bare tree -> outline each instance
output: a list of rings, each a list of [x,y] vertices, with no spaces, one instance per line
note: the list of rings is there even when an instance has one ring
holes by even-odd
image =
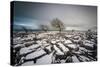
[[[84,34],[86,34],[86,38],[89,40],[91,40],[93,36],[92,37],[92,33],[91,29],[87,29],[89,30]]]
[[[40,25],[40,29],[46,32],[47,32],[49,28],[48,27],[47,25]]]
[[[56,18],[57,19],[53,19],[51,23],[52,26],[58,30],[59,30],[60,34],[61,32],[61,31],[65,29],[65,27],[62,21]]]
[[[26,34],[28,32],[27,28],[23,26],[22,27],[22,28],[25,32]]]

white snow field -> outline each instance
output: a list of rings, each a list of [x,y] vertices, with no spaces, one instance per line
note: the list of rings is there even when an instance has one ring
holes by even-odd
[[[43,32],[39,34],[35,37],[35,34],[29,33],[23,37],[17,37],[13,38],[13,52],[15,56],[15,57],[14,61],[16,66],[22,65],[26,65],[43,64],[49,64],[60,63],[79,62],[92,61],[96,61],[97,59],[96,51],[97,49],[96,50],[97,43],[93,42],[94,41],[88,40],[86,39],[85,35],[80,36],[81,34],[81,33],[76,33],[70,34],[66,32],[65,33],[64,31],[65,35],[58,36],[61,35],[56,33],[58,32]],[[83,34],[84,34],[83,32],[82,35]]]

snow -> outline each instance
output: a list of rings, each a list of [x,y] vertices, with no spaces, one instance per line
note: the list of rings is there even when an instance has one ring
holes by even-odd
[[[35,58],[44,54],[46,52],[43,50],[38,50],[26,56],[26,59],[30,59]]]
[[[45,44],[47,43],[46,40],[42,40],[42,43]]]
[[[65,42],[63,43],[67,44],[72,43],[71,40],[65,40]]]
[[[20,54],[24,54],[29,52],[33,50],[29,50],[31,49],[33,49],[40,46],[38,45],[33,45],[29,47],[25,47],[20,50]]]
[[[65,60],[61,60],[61,63],[65,63]]]
[[[28,48],[26,46],[24,49],[23,47],[20,51],[20,54],[24,54],[30,52],[32,50],[28,50]]]
[[[55,50],[56,50],[57,53],[56,54],[60,55],[64,55],[64,53],[60,50],[59,49],[56,45],[53,45]]]
[[[71,35],[64,35],[69,38],[73,36]]]
[[[82,61],[87,61],[88,60],[89,62],[90,59],[84,56],[80,56],[82,59]]]
[[[68,52],[69,50],[69,49],[65,47],[62,43],[58,43],[58,45],[62,48],[63,52]]]
[[[26,62],[22,64],[22,66],[26,66],[33,65],[35,63],[32,61],[28,61],[30,62]]]
[[[51,64],[52,60],[52,54],[48,54],[50,55],[47,55],[43,57],[40,59],[38,59],[36,64]]]
[[[35,44],[32,45],[26,48],[29,49],[34,49],[40,46],[39,44],[38,44],[33,45]]]
[[[76,44],[68,44],[67,46],[74,49],[77,48]]]
[[[45,48],[48,49],[50,52],[51,50],[51,46],[49,46]]]
[[[79,61],[76,56],[72,56],[73,62],[79,62]]]
[[[86,43],[83,45],[88,46],[93,48],[93,45],[95,44]]]
[[[37,36],[39,38],[41,38],[48,37],[47,33],[42,33]],[[44,35],[45,35],[45,36],[44,37]]]
[[[18,44],[13,47],[15,48],[20,47],[24,47],[24,44]]]
[[[68,39],[66,39],[63,37],[59,37],[57,33],[53,32],[54,33],[50,32],[45,32],[47,33],[41,33],[37,35],[37,38],[41,38],[41,40],[37,40],[36,43],[37,44],[34,44],[34,40],[32,39],[36,36],[33,34],[26,35],[28,36],[23,38],[18,37],[14,38],[14,44],[17,44],[12,47],[15,48],[21,47],[20,51],[20,55],[24,54],[27,54],[26,56],[24,58],[28,60],[29,59],[33,59],[40,56],[44,54],[45,54],[47,55],[45,55],[40,58],[38,58],[36,64],[51,64],[52,61],[54,56],[52,55],[55,50],[56,52],[55,54],[64,56],[66,52],[67,53],[69,51],[71,50],[65,46],[67,46],[71,48],[72,48],[72,52],[80,56],[83,62],[84,61],[90,61],[90,59],[84,56],[79,55],[85,51],[86,52],[90,52],[90,55],[92,51],[85,48],[85,46],[89,46],[90,48],[94,48],[93,47],[95,43],[93,41],[87,40],[82,40],[84,47],[80,46],[80,44],[73,43],[73,41],[76,42],[80,42],[81,41],[81,37],[79,35],[71,34],[71,36],[68,32],[68,34],[66,33],[65,37],[68,37]],[[80,62],[76,56],[77,55],[74,55],[72,56],[73,62]],[[33,61],[29,61],[22,64],[23,65],[33,65],[34,63]],[[49,54],[46,54],[46,52],[45,53],[44,48],[48,50],[49,51],[51,52]],[[67,59],[62,59],[58,61],[61,61],[61,63],[65,63],[65,60]],[[51,48],[53,45],[54,50],[51,50]],[[79,50],[77,51],[74,50],[77,48],[79,48]],[[29,46],[25,47],[25,45],[28,45],[29,43]],[[49,36],[50,34],[54,36]],[[71,39],[73,40],[72,42]],[[49,44],[48,42],[49,40]],[[27,53],[29,53],[28,55]],[[21,58],[23,58],[22,56]]]
[[[85,49],[87,48],[80,47],[79,49],[80,53],[81,51],[90,52],[90,50]]]
[[[55,44],[57,42],[54,40],[52,40],[51,43]]]

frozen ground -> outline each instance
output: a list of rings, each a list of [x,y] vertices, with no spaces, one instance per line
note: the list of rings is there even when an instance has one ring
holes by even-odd
[[[23,37],[14,37],[13,40],[13,52],[15,57],[14,58],[15,65],[25,65],[42,64],[48,64],[61,63],[78,62],[92,61],[96,61],[97,59],[96,50],[97,44],[94,39],[87,40],[85,36],[86,35],[82,35],[85,33],[75,33],[71,34],[66,32],[64,32],[64,35],[58,34],[56,33],[58,32],[41,32],[43,33],[39,33],[35,38],[35,34],[33,33],[29,33],[27,34]],[[19,33],[18,35],[20,35]]]

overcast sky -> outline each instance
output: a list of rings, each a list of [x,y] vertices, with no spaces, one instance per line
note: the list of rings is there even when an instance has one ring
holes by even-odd
[[[14,27],[17,28],[19,27],[17,26],[24,26],[28,28],[37,29],[38,29],[40,24],[43,24],[50,25],[50,23],[53,19],[57,18],[61,20],[64,24],[66,26],[66,30],[73,30],[71,29],[80,30],[95,29],[96,29],[97,25],[97,7],[95,6],[88,6],[76,5],[58,4],[49,4],[39,3],[23,2],[14,2]]]

